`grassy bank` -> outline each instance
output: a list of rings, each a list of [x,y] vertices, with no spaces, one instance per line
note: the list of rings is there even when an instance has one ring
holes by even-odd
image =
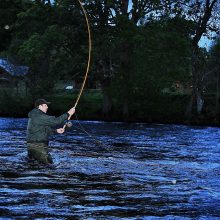
[[[144,101],[136,100],[130,103],[129,109],[130,111],[130,116],[125,119],[122,114],[122,106],[115,104],[111,113],[107,116],[102,113],[102,94],[98,91],[87,91],[83,93],[77,106],[77,117],[82,120],[99,120],[118,121],[137,122],[160,123],[174,123],[183,124],[188,123],[185,118],[185,111],[189,98],[187,95],[165,95],[153,99],[149,99]],[[29,96],[18,96],[4,93],[0,95],[0,100],[1,104],[0,109],[0,117],[27,117],[28,113],[34,106],[33,104],[34,100]],[[57,116],[65,112],[74,105],[77,98],[78,93],[76,94],[56,94],[45,96],[46,99],[52,102],[48,111],[48,114]],[[215,102],[215,98],[211,96],[207,96],[206,99],[205,108],[203,114],[192,119],[192,124],[205,125],[219,125],[218,115],[216,111]]]
[[[26,117],[29,111],[34,108],[34,99],[30,96],[22,96],[11,94],[5,93],[0,94],[0,117]],[[85,92],[81,97],[79,102],[77,106],[77,114],[81,117],[86,119],[96,115],[100,113],[102,98],[101,94],[97,92]],[[48,99],[51,103],[50,107],[48,111],[48,115],[49,114],[59,115],[69,110],[68,109],[74,105],[78,94],[66,94],[58,95],[54,94],[52,95],[48,95],[43,98]]]

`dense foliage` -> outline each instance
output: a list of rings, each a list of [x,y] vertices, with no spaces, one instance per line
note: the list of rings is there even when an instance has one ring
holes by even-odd
[[[107,117],[118,114],[119,118],[130,119],[136,114],[138,119],[147,120],[145,116],[157,111],[161,113],[163,109],[159,110],[165,99],[172,102],[174,96],[181,96],[180,100],[184,100],[177,111],[183,116],[185,111],[192,114],[193,108],[193,101],[190,97],[191,92],[198,102],[202,99],[203,90],[207,92],[214,79],[220,68],[217,60],[219,49],[219,40],[209,52],[198,47],[198,43],[202,36],[209,34],[208,21],[212,21],[212,34],[217,26],[215,22],[219,21],[215,14],[215,6],[220,3],[216,1],[206,1],[206,5],[201,3],[199,8],[198,1],[186,1],[181,6],[181,1],[166,1],[150,0],[140,1],[136,0],[130,1],[88,1],[82,2],[89,17],[92,34],[93,51],[92,56],[92,64],[87,84],[88,88],[94,88],[98,81],[101,87],[102,101],[102,109],[97,111]],[[27,84],[32,98],[54,94],[54,88],[58,81],[63,80],[70,83],[82,81],[87,63],[88,49],[88,35],[84,16],[78,1],[68,0],[57,0],[53,1],[39,0],[15,0],[11,1],[3,0],[0,6],[1,29],[0,56],[8,58],[16,64],[29,66],[29,72]],[[215,73],[213,78],[208,72],[210,65]],[[192,101],[187,105],[187,97]],[[200,26],[198,18],[204,23]],[[207,75],[209,80],[204,80]],[[202,115],[205,111],[199,111]],[[206,14],[208,9],[210,14]],[[169,102],[166,107],[168,110]],[[182,90],[177,86],[181,86]]]

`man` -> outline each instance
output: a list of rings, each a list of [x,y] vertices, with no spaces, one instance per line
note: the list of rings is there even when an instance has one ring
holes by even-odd
[[[53,162],[48,149],[49,140],[49,136],[52,134],[58,133],[60,134],[64,133],[64,129],[62,127],[68,118],[68,117],[73,115],[75,112],[75,108],[71,108],[68,112],[58,117],[52,116],[47,115],[46,113],[48,109],[48,104],[49,106],[50,102],[48,102],[44,99],[37,99],[35,102],[35,108],[31,111],[29,112],[28,117],[29,117],[27,129],[27,140],[28,156],[30,159],[34,159],[40,162],[41,163],[48,164],[52,164]],[[61,128],[56,129],[57,126],[61,127]]]

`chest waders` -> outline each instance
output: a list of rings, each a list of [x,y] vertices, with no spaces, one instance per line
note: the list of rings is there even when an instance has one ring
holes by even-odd
[[[40,163],[47,164],[52,164],[53,162],[51,155],[49,154],[48,145],[45,143],[27,143],[28,151],[28,156],[31,160],[32,158],[34,159],[40,162]]]

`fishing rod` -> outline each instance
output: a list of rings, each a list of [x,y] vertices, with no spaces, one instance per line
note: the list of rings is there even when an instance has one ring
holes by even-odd
[[[85,86],[86,80],[87,80],[90,67],[91,59],[92,44],[91,35],[91,30],[88,17],[85,9],[81,1],[82,0],[78,0],[79,3],[84,15],[86,21],[88,34],[88,56],[86,72],[84,78],[83,83],[82,83],[80,91],[78,95],[75,103],[73,108],[76,108],[77,106],[83,91]],[[68,118],[68,120],[63,127],[64,130],[67,127],[65,126],[71,127],[72,125],[73,124],[69,121],[71,118],[71,114]]]

